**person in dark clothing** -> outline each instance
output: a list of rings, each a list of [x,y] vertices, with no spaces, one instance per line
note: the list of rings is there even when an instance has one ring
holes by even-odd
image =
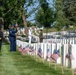
[[[2,43],[3,37],[3,33],[0,28],[0,53],[1,51]]]
[[[41,28],[40,30],[39,39],[40,43],[43,42],[43,33]]]
[[[1,19],[0,17],[0,53],[1,51],[2,44],[3,36],[2,27],[4,22],[2,17]]]
[[[17,29],[15,29],[15,25],[13,23],[11,27],[9,30],[9,35],[10,47],[10,51],[16,51],[16,34],[17,36],[16,32],[17,34]]]

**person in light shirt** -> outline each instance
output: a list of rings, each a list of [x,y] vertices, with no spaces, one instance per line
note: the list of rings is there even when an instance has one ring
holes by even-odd
[[[29,44],[31,44],[32,33],[32,29],[30,28],[28,32]]]

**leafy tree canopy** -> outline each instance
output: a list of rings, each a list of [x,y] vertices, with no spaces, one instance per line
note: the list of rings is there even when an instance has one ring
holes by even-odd
[[[23,25],[23,23],[22,15],[23,13],[26,18],[25,19],[28,17],[30,17],[26,14],[28,9],[27,8],[31,6],[33,3],[34,5],[35,0],[5,0],[7,1],[3,0],[0,0],[0,17],[4,18],[4,26],[6,30],[8,28],[10,24],[14,22],[15,24],[16,22],[20,25]]]
[[[51,26],[53,23],[55,19],[55,13],[53,9],[54,8],[49,7],[49,5],[46,0],[41,0],[43,1],[40,0],[41,7],[38,11],[38,13],[37,13],[35,18],[37,22],[38,22],[41,27],[43,26],[46,27],[51,27]]]

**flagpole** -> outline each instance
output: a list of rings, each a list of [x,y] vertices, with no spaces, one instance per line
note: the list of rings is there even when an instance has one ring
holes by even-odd
[[[55,63],[55,69],[56,71],[56,67],[57,65],[55,61]]]
[[[55,71],[56,69],[57,62],[56,64],[56,61],[58,60],[55,60]],[[55,43],[55,48],[57,51],[57,43]]]
[[[74,75],[74,69],[71,69],[72,73],[72,75]]]

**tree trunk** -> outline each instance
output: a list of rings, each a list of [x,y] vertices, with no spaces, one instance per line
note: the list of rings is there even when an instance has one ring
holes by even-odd
[[[4,30],[4,19],[2,18],[0,18],[0,28],[3,32]]]
[[[28,37],[28,30],[26,18],[23,12],[22,17],[23,21],[25,30],[26,37]]]

